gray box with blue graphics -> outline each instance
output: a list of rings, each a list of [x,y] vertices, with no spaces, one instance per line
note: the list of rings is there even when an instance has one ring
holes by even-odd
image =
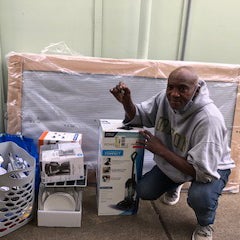
[[[137,213],[138,205],[139,201],[136,192],[136,185],[142,175],[142,171],[144,154],[144,148],[137,142],[142,139],[142,138],[139,132],[142,128],[131,127],[123,125],[122,120],[110,119],[100,119],[99,136],[99,150],[98,159],[97,182],[97,193],[98,215],[132,215]]]

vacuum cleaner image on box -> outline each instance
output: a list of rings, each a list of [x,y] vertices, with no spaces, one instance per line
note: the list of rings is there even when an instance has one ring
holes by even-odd
[[[46,164],[45,165],[45,172],[47,176],[61,175],[66,174],[70,174],[70,163],[68,162],[59,163],[57,162],[51,162]]]
[[[132,171],[131,178],[128,179],[125,184],[125,196],[124,200],[120,201],[116,206],[117,209],[125,211],[130,210],[136,208],[136,189],[135,170],[135,161],[137,156],[137,152],[136,151],[131,154],[132,166]]]

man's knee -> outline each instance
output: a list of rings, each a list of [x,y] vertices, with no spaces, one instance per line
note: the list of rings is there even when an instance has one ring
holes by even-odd
[[[212,198],[211,194],[207,191],[201,190],[203,191],[195,190],[191,189],[190,191],[189,189],[188,195],[187,202],[190,207],[194,209],[202,209],[209,208],[213,203],[211,199],[213,199]]]
[[[140,182],[139,184],[138,182],[136,189],[137,195],[140,199],[145,200],[155,200],[159,197],[155,195],[157,194],[153,192],[155,191],[151,191],[149,187],[146,186]]]

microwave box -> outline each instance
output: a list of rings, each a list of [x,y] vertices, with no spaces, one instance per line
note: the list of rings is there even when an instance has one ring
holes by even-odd
[[[78,142],[81,146],[82,144],[82,134],[80,133],[59,132],[50,131],[44,131],[39,138],[38,141],[39,149],[41,145],[45,145],[58,143],[73,142]]]
[[[60,182],[67,181],[83,179],[84,177],[84,156],[81,147],[80,143],[74,142],[76,143],[61,143],[46,145],[42,145],[40,148],[40,172],[42,184],[43,183]]]
[[[144,152],[144,147],[137,142],[142,138],[139,132],[140,128],[125,126],[123,125],[122,120],[112,119],[100,119],[99,134],[99,147],[97,177],[97,195],[98,215],[132,215],[137,212],[139,200],[136,195],[136,184],[142,175]]]

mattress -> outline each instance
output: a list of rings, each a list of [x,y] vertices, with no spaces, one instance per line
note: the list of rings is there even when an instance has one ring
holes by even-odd
[[[228,129],[229,139],[229,145],[232,150],[232,157],[235,161],[237,166],[232,172],[227,189],[232,192],[238,192],[240,180],[239,172],[240,152],[240,114],[239,85],[239,73],[240,65],[176,61],[138,60],[134,59],[115,59],[58,55],[33,54],[29,53],[9,53],[8,58],[8,71],[7,132],[13,134],[20,133],[37,141],[43,131],[54,131],[77,132],[84,134],[82,146],[84,152],[85,160],[90,168],[96,168],[98,153],[98,135],[99,119],[124,119],[124,112],[122,107],[108,91],[121,81],[125,82],[130,88],[134,102],[140,102],[165,89],[169,73],[177,67],[185,65],[193,66],[200,77],[206,81],[212,98],[223,114]],[[145,157],[144,172],[153,166],[152,154],[146,150]]]

